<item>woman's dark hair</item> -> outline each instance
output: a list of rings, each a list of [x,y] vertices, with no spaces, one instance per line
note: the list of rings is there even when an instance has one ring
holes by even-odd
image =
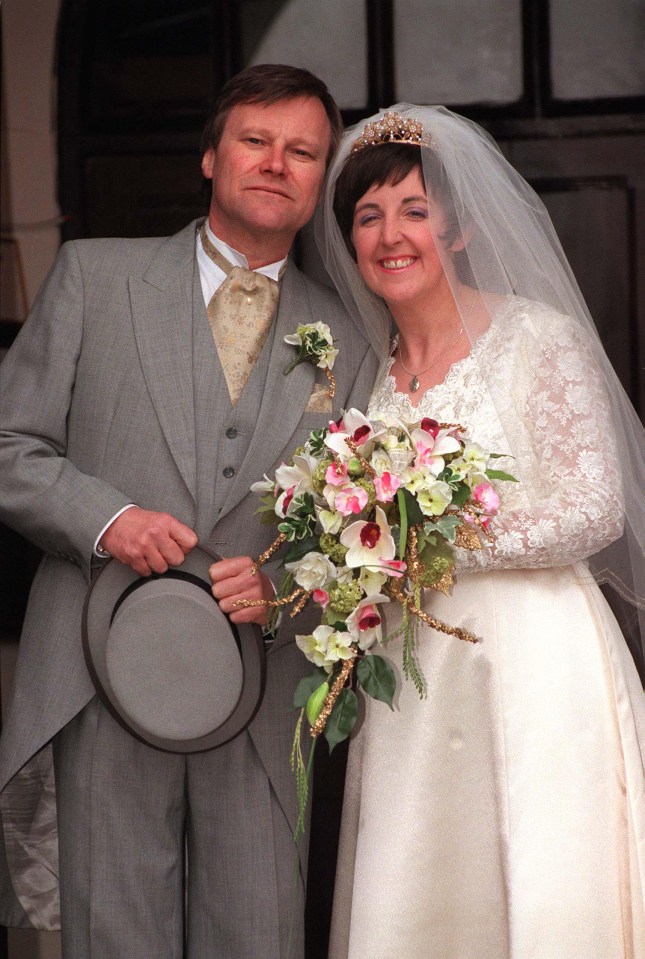
[[[405,143],[386,143],[376,146],[369,146],[354,154],[350,154],[337,180],[334,198],[334,213],[349,252],[355,259],[355,250],[351,238],[356,203],[373,186],[381,186],[387,183],[394,186],[404,180],[416,167],[423,177],[422,152],[423,148],[423,167],[434,198],[440,203],[447,221],[446,229],[440,238],[449,248],[460,234],[458,220],[443,167],[439,159],[431,149]]]
[[[280,101],[301,98],[316,98],[320,100],[328,118],[331,131],[331,141],[327,158],[328,164],[339,143],[343,130],[343,124],[339,109],[324,82],[307,70],[280,64],[262,64],[249,67],[239,73],[225,84],[216,101],[202,133],[201,148],[202,156],[210,148],[217,149],[227,118],[234,105],[255,103],[267,105]]]

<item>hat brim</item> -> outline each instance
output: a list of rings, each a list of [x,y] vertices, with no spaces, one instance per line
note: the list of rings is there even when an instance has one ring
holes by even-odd
[[[219,747],[241,733],[255,716],[263,696],[266,674],[266,657],[260,628],[254,624],[232,624],[211,595],[208,567],[219,558],[197,547],[188,555],[182,565],[164,574],[143,578],[131,568],[112,559],[99,572],[88,591],[83,612],[82,636],[86,665],[98,694],[114,718],[135,737],[159,750],[189,754]]]

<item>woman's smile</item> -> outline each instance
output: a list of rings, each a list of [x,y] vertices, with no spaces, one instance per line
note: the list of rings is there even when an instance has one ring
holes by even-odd
[[[356,202],[352,232],[352,237],[359,269],[363,278],[372,291],[384,299],[395,316],[400,309],[423,301],[427,308],[436,295],[443,295],[449,286],[444,270],[442,242],[441,237],[445,230],[446,218],[442,209],[434,199],[428,200],[419,169],[415,168],[398,183],[375,184]]]
[[[383,269],[390,271],[397,271],[405,269],[412,265],[416,262],[417,257],[411,256],[404,257],[400,257],[395,259],[390,258],[381,260],[380,263]]]

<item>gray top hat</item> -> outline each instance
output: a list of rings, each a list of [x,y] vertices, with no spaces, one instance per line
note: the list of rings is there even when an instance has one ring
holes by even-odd
[[[86,662],[97,692],[115,718],[133,735],[158,749],[181,753],[192,753],[223,745],[244,730],[258,710],[264,690],[266,661],[260,628],[252,624],[232,625],[213,597],[207,569],[217,558],[196,547],[179,567],[161,575],[142,577],[129,567],[112,559],[103,567],[91,585],[86,598],[83,619],[83,644]]]

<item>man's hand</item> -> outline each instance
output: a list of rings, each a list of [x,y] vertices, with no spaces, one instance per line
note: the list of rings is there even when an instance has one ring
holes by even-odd
[[[271,581],[266,575],[258,571],[255,575],[250,574],[254,561],[249,557],[235,557],[225,559],[215,563],[209,569],[213,594],[223,612],[230,615],[231,621],[235,623],[256,623],[263,626],[268,622],[269,610],[266,606],[243,608],[234,607],[235,601],[241,599],[273,599],[275,595]]]
[[[114,558],[131,567],[142,576],[147,576],[153,573],[165,573],[170,566],[179,566],[197,544],[198,539],[194,531],[169,514],[147,510],[137,507],[131,507],[119,515],[103,534],[99,545]]]

